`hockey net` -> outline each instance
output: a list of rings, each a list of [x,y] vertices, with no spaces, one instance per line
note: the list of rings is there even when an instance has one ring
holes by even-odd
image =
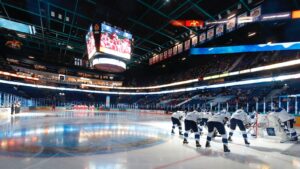
[[[275,117],[270,114],[259,114],[257,113],[255,118],[252,124],[252,130],[251,134],[254,136],[262,138],[273,138],[284,139],[282,138],[286,136],[285,135],[284,131],[279,122]]]

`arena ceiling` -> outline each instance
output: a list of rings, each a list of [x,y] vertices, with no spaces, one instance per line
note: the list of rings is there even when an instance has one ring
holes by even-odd
[[[153,53],[161,51],[170,47],[175,43],[183,40],[188,37],[191,32],[198,34],[204,31],[199,28],[175,27],[170,25],[170,21],[176,19],[190,19],[213,20],[226,17],[232,12],[237,10],[248,11],[254,6],[264,0],[166,0],[70,0],[0,0],[0,16],[12,20],[34,25],[37,31],[37,35],[27,35],[25,39],[14,34],[4,35],[19,40],[24,44],[24,48],[41,52],[41,57],[49,58],[50,57],[60,60],[64,60],[64,58],[81,57],[86,56],[85,36],[91,23],[98,23],[104,21],[120,28],[128,31],[133,34],[134,38],[133,54],[130,63],[131,66],[148,61],[148,59]]]

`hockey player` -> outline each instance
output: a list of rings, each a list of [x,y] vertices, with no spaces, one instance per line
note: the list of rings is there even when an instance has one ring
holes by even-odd
[[[212,115],[212,113],[205,109],[202,109],[201,112],[200,111],[202,117],[200,123],[200,133],[202,133],[203,129],[203,127],[207,126],[207,122],[208,120]]]
[[[183,135],[182,132],[182,126],[181,121],[185,115],[184,111],[177,111],[173,113],[171,117],[172,123],[172,129],[171,134],[175,134],[174,130],[176,126],[178,127],[179,131],[179,135]]]
[[[236,126],[238,126],[243,135],[244,141],[246,145],[250,145],[250,143],[248,141],[247,136],[246,129],[245,125],[249,125],[250,120],[248,119],[248,115],[246,113],[243,109],[237,109],[236,112],[232,114],[230,121],[230,129],[231,129],[229,133],[228,141],[232,141],[232,139],[233,133],[236,128]]]
[[[222,135],[222,139],[224,150],[224,152],[230,152],[230,151],[228,147],[228,143],[227,136],[226,132],[225,127],[226,122],[229,120],[230,116],[228,113],[224,113],[218,112],[220,113],[215,113],[213,116],[208,119],[207,128],[208,126],[208,133],[207,137],[206,148],[211,147],[210,143],[214,132],[215,127],[216,128],[218,132]]]
[[[285,109],[281,108],[275,108],[275,112],[273,112],[269,115],[273,115],[276,119],[277,118],[281,125],[284,129],[285,133],[290,137],[290,141],[298,141],[298,136],[296,130],[294,128],[295,119],[293,115],[289,114]]]
[[[199,144],[200,136],[200,128],[199,130],[198,125],[201,119],[201,114],[197,111],[191,111],[193,112],[188,112],[185,118],[184,125],[185,123],[185,130],[183,144],[188,144],[187,137],[188,139],[188,135],[191,130],[194,132],[195,136],[196,143],[196,147],[201,147],[200,142]]]

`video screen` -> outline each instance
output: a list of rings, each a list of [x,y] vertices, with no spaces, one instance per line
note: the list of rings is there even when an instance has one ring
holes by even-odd
[[[88,56],[89,59],[91,59],[96,52],[95,40],[94,37],[93,33],[92,26],[91,26],[89,31],[86,36],[86,41]]]
[[[299,50],[300,48],[300,42],[286,42],[282,43],[272,43],[264,44],[250,45],[230,46],[215,47],[201,48],[195,48],[191,49],[190,54],[193,55],[209,55],[222,54],[237,53],[256,52],[275,51],[295,50]]]
[[[131,55],[131,45],[132,35],[126,32],[121,31],[110,26],[103,24],[101,26],[100,51],[101,52],[106,53],[112,55],[127,59],[130,59]]]

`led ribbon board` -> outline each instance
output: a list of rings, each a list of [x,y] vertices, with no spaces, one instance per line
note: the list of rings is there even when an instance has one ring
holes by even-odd
[[[265,44],[251,45],[231,46],[221,47],[201,48],[193,48],[190,50],[190,54],[193,55],[208,55],[221,54],[238,53],[255,52],[274,51],[293,50],[299,50],[300,48],[300,42],[289,42],[285,43],[277,43]]]
[[[283,75],[274,77],[261,78],[257,79],[246,80],[234,82],[222,83],[218,84],[208,85],[193,87],[175,89],[171,90],[167,90],[152,92],[126,92],[108,91],[92,90],[88,90],[73,88],[60,87],[41,85],[25,83],[21,82],[17,82],[5,80],[0,80],[0,83],[14,85],[30,87],[44,89],[56,90],[61,91],[81,92],[90,93],[104,94],[123,95],[153,95],[164,94],[175,93],[193,91],[207,89],[219,88],[237,86],[255,84],[272,82],[281,81],[287,80],[298,79],[300,78],[300,73],[296,73],[296,74]]]
[[[3,28],[16,31],[28,34],[36,34],[36,31],[34,26],[28,25],[21,23],[12,21],[2,18],[0,18],[0,28]]]

